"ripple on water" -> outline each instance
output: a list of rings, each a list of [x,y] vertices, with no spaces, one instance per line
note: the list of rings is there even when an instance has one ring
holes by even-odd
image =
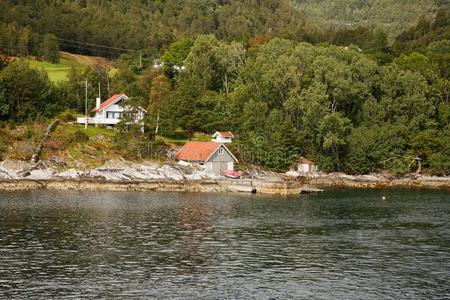
[[[232,299],[242,298],[269,299],[302,298],[390,299],[407,298],[450,298],[450,264],[450,200],[448,192],[405,190],[347,191],[343,190],[308,196],[279,198],[258,196],[185,193],[90,193],[38,191],[31,193],[0,193],[0,298],[150,298],[154,297]],[[389,203],[379,201],[381,194],[388,195]]]

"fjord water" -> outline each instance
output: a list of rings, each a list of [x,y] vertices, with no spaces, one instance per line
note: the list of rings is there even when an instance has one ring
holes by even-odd
[[[63,192],[43,191],[0,193],[0,298],[114,298],[253,299],[319,298],[374,299],[450,298],[450,193],[443,191],[393,190],[337,190],[315,195],[289,197],[250,195],[186,193],[165,193]]]

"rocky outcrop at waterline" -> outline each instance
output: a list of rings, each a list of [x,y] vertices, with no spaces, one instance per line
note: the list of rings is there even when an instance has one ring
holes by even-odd
[[[276,194],[298,194],[304,192],[319,192],[323,188],[360,188],[405,187],[442,188],[450,189],[450,177],[413,176],[402,178],[397,178],[381,174],[353,176],[340,173],[318,173],[305,176],[293,176],[259,170],[250,170],[245,178],[237,180],[205,173],[201,167],[187,164],[160,164],[153,162],[134,163],[123,160],[111,160],[99,167],[90,169],[59,169],[53,166],[51,161],[41,161],[35,164],[24,161],[12,160],[6,160],[0,163],[0,190],[28,190],[33,189],[86,190],[135,191],[182,191],[205,192],[234,192]]]
[[[286,180],[283,175],[271,172],[259,172],[252,174],[249,178],[237,180],[205,173],[201,167],[184,164],[165,164],[161,165],[153,162],[134,163],[121,160],[112,160],[97,168],[84,170],[74,169],[58,170],[49,166],[45,161],[35,164],[22,161],[7,160],[0,163],[0,190],[56,189],[61,190],[99,190],[122,191],[183,191],[206,192],[237,192],[275,194],[299,194],[301,190],[301,182],[294,180]]]
[[[312,186],[326,188],[372,188],[395,187],[416,187],[421,188],[450,189],[450,177],[443,177],[413,174],[403,177],[397,177],[387,174],[354,175],[349,175],[342,173],[316,173],[301,177],[303,182]]]

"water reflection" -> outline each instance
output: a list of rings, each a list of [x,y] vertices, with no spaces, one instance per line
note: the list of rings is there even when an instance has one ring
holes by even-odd
[[[181,238],[182,243],[181,250],[181,263],[194,267],[203,265],[213,253],[213,248],[207,242],[211,240],[210,237],[214,230],[212,222],[215,206],[213,202],[208,199],[210,195],[206,194],[187,193],[183,198],[180,205],[181,206],[178,224],[182,235]]]
[[[267,197],[261,196],[189,193],[90,193],[41,191],[17,193],[0,193],[0,298],[151,298],[155,297],[225,299],[248,298],[266,299],[305,298],[449,298],[450,266],[450,209],[448,193],[432,191],[396,190],[375,190],[371,191],[337,191],[301,197]],[[381,195],[386,195],[390,201],[380,202]]]

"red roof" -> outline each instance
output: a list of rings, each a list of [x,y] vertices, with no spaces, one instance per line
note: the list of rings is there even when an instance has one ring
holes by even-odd
[[[205,161],[222,145],[214,142],[207,142],[189,141],[183,146],[177,154],[176,157],[177,160],[192,161]]]
[[[102,110],[107,107],[113,104],[122,97],[125,96],[126,98],[126,95],[122,93],[123,94],[118,94],[114,95],[102,103],[100,104],[99,108],[95,108],[90,112],[96,112]]]
[[[228,138],[234,138],[234,135],[229,131],[217,131],[219,132],[215,132],[217,133],[223,137]]]
[[[302,156],[301,156],[299,160],[300,163],[303,164],[314,165],[314,163],[307,159]]]

